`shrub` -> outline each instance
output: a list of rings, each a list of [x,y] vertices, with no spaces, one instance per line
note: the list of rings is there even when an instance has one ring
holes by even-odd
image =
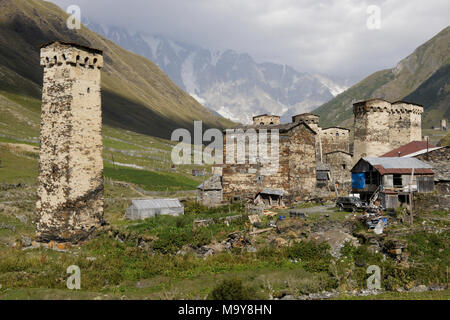
[[[224,280],[220,283],[214,288],[209,296],[209,299],[214,300],[251,300],[256,298],[256,290],[251,287],[246,287],[243,285],[241,280],[237,279],[231,279],[229,280]]]
[[[292,259],[300,259],[304,263],[304,267],[306,271],[313,272],[321,272],[328,271],[332,256],[329,252],[330,247],[326,242],[319,243],[312,241],[302,241],[289,247],[288,252],[288,257]]]

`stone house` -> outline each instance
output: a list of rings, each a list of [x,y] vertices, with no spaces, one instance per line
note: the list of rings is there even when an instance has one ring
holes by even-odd
[[[344,151],[340,150],[336,150],[324,154],[324,162],[328,164],[330,168],[331,178],[332,176],[332,182],[337,190],[340,192],[344,192],[351,189],[351,170],[353,162],[353,158],[351,153]]]
[[[224,141],[224,157],[225,163],[222,168],[223,174],[222,180],[224,201],[244,200],[246,198],[254,198],[261,190],[266,188],[284,190],[286,197],[309,196],[314,192],[316,183],[316,154],[315,149],[317,133],[303,120],[285,124],[277,124],[276,117],[264,115],[254,118],[254,124],[237,128],[247,132],[252,128],[258,135],[261,130],[268,130],[268,147],[267,158],[255,163],[250,163],[247,151],[245,162],[240,164],[235,153],[236,148],[226,146],[227,137],[230,133],[225,130]],[[271,153],[272,144],[269,130],[277,130],[279,134],[279,151],[275,154]],[[263,174],[268,167],[262,164],[264,160],[273,163],[274,157],[278,158],[276,171],[269,174]],[[245,140],[245,146],[248,151],[250,140]],[[233,163],[227,162],[228,157],[234,159]],[[234,152],[230,156],[229,152]]]
[[[435,190],[436,190],[438,197],[437,199],[441,208],[445,208],[448,210],[450,207],[450,146],[443,147],[438,147],[433,150],[426,152],[421,152],[410,155],[419,160],[428,164],[432,167],[435,174],[434,177]]]
[[[434,173],[431,166],[415,158],[389,157],[367,157],[359,160],[351,170],[352,174],[352,193],[360,194],[362,200],[369,201],[373,195],[379,194],[382,204],[387,208],[396,208],[402,203],[409,203],[409,196],[410,192],[432,192],[434,189]]]
[[[208,206],[214,206],[222,204],[222,177],[219,175],[212,175],[211,177],[197,187],[197,201],[202,204]]]
[[[261,175],[261,164],[249,164],[247,160],[245,164],[231,163],[226,163],[222,166],[223,178],[223,195],[224,201],[233,201],[247,197],[251,198],[264,188],[284,190],[286,199],[303,199],[315,196],[323,191],[324,186],[329,190],[329,182],[334,181],[342,187],[346,185],[349,190],[351,180],[349,171],[351,165],[349,161],[349,129],[336,127],[324,128],[319,127],[319,116],[309,113],[303,113],[292,117],[292,123],[280,124],[280,117],[266,114],[253,117],[253,125],[235,128],[244,131],[249,130],[262,131],[279,130],[279,167],[276,173],[269,175]],[[327,166],[327,182],[319,181],[319,186],[317,178],[323,176],[318,165]],[[347,175],[341,172],[343,163],[347,171]],[[227,159],[227,150],[224,146],[224,160]],[[226,145],[227,130],[225,130],[224,145]],[[334,166],[335,170],[331,172],[331,166]],[[339,175],[333,178],[333,172]],[[334,163],[328,165],[327,160]],[[338,169],[336,163],[340,163]]]

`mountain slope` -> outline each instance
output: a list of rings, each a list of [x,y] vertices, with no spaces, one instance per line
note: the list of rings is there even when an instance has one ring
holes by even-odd
[[[232,50],[218,51],[214,52],[197,46],[173,40],[161,35],[147,35],[139,33],[131,34],[125,29],[113,26],[102,26],[86,19],[85,23],[87,27],[129,50],[146,57],[155,62],[177,85],[210,109],[234,121],[243,122],[251,122],[252,116],[263,113],[276,113],[290,119],[291,115],[303,112],[309,111],[327,101],[346,88],[345,84],[324,75],[314,75],[300,72],[289,66],[270,63],[256,63],[250,55],[245,53],[238,53]]]
[[[413,101],[427,107],[427,113],[423,120],[424,125],[425,127],[438,126],[440,119],[450,119],[450,64],[447,64],[439,69],[428,79],[424,82],[413,92],[403,99],[407,101]]]
[[[424,117],[424,122],[429,124],[429,118],[433,113],[430,111],[443,108],[437,105],[437,101],[421,96],[422,92],[429,91],[429,89],[417,91],[415,95],[411,94],[428,80],[431,81],[425,86],[428,88],[439,86],[431,83],[438,80],[442,82],[442,71],[445,79],[446,68],[450,63],[450,27],[447,27],[431,39],[419,47],[410,55],[399,62],[395,68],[383,70],[375,73],[366,78],[339,95],[334,99],[314,110],[314,112],[321,116],[321,125],[329,125],[352,126],[352,102],[356,100],[363,100],[373,98],[381,98],[389,101],[406,100],[424,105],[425,112]],[[448,90],[440,92],[445,96],[441,96],[439,101],[447,101],[448,97]]]
[[[56,40],[72,42],[104,50],[105,66],[102,72],[102,96],[104,123],[132,131],[165,138],[169,138],[173,129],[181,127],[192,129],[193,120],[202,120],[205,127],[216,127],[221,128],[230,125],[229,121],[214,115],[173,83],[155,64],[143,57],[127,51],[83,26],[81,30],[69,30],[66,26],[67,14],[54,4],[38,0],[0,0],[0,90],[33,98],[40,99],[40,88],[42,81],[42,69],[39,64],[39,48],[42,44]]]

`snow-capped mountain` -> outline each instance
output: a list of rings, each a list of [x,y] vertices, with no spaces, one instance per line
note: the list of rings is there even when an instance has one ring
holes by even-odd
[[[288,120],[292,115],[310,111],[328,101],[348,87],[326,76],[299,72],[290,66],[271,63],[256,63],[250,55],[229,50],[213,52],[195,45],[187,44],[158,35],[148,35],[140,33],[131,34],[124,29],[116,27],[106,27],[85,20],[84,23],[87,27],[113,41],[126,49],[146,57],[154,62],[181,88],[206,107],[235,122],[248,123],[252,121],[252,117],[257,114],[268,113],[281,115],[284,120]]]

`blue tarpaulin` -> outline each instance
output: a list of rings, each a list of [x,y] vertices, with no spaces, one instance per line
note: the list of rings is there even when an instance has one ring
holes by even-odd
[[[352,188],[355,189],[364,189],[365,187],[365,173],[352,173]]]

